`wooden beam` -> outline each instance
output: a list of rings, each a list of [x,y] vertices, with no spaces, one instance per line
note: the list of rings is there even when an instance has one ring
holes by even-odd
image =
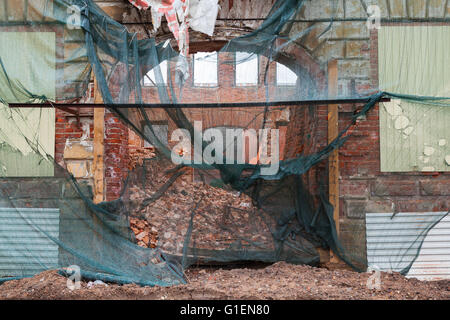
[[[329,200],[334,209],[333,217],[336,225],[337,234],[339,235],[339,164],[338,151],[336,148],[330,155],[328,160],[329,180]],[[338,75],[337,60],[331,60],[328,64],[328,99],[337,97],[338,85]],[[328,105],[328,143],[332,142],[338,135],[338,107],[337,103],[332,105]],[[330,252],[330,261],[335,263],[339,261],[336,255],[332,252]]]
[[[94,189],[94,203],[98,203],[105,200],[104,191],[104,126],[104,122],[105,108],[94,108],[94,127],[93,156],[94,154],[93,163]],[[94,78],[94,103],[104,103],[100,92],[98,88],[98,84],[96,78]]]

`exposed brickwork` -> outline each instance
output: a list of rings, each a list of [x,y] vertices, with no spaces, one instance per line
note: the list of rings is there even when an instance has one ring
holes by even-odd
[[[416,173],[380,173],[379,120],[377,106],[361,121],[347,142],[339,151],[340,175],[341,218],[361,218],[363,212],[386,212],[394,209],[402,211],[426,211],[439,210],[450,206],[448,197],[449,173],[432,174]],[[320,79],[318,86],[323,89],[326,84],[326,63],[330,57],[338,59],[339,74],[338,91],[341,95],[365,94],[378,90],[378,36],[376,30],[368,31],[364,21],[342,22],[336,21],[331,30],[326,43],[309,42],[307,38],[301,39],[307,51],[296,53],[290,52],[316,79]],[[327,144],[327,106],[316,106],[314,107],[290,108],[290,119],[288,123],[285,153],[286,158],[302,154],[312,154]],[[265,93],[259,88],[246,88],[236,87],[234,81],[234,71],[232,65],[220,64],[219,79],[221,86],[219,97],[208,94],[209,88],[192,87],[192,76],[186,85],[184,101],[188,102],[201,100],[206,102],[243,101],[261,100]],[[215,126],[258,127],[262,118],[257,118],[254,125],[247,123],[251,116],[233,117],[233,111],[224,110],[204,111],[193,110],[186,113],[192,119],[203,120],[204,128]],[[380,4],[383,18],[402,17],[408,14],[415,17],[423,17],[423,6],[415,4],[423,1],[406,2],[408,8],[404,8],[401,0],[390,0]],[[367,16],[360,1],[352,0],[340,1],[336,18]],[[331,13],[324,0],[317,0],[308,4],[306,11],[300,13],[299,18],[318,19],[329,17]],[[311,190],[316,194],[319,184],[327,185],[318,181],[327,175],[327,164],[326,159],[307,174],[312,184]],[[352,105],[344,105],[339,107],[340,129],[344,129],[356,107]],[[426,10],[430,17],[442,17],[446,9],[442,7],[430,7]],[[144,101],[157,101],[155,88],[144,88]],[[129,135],[130,149],[142,146],[142,142]],[[167,119],[167,115],[162,111],[153,113],[151,118],[157,120]],[[268,83],[274,83],[275,75],[273,68],[269,70]],[[315,32],[319,34],[329,26],[325,21]],[[260,62],[260,83],[265,65],[262,58]],[[169,133],[176,127],[169,122]]]
[[[106,200],[112,200],[118,197],[123,186],[123,182],[128,170],[128,151],[132,152],[144,146],[142,139],[136,134],[132,132],[116,117],[108,111],[105,114],[105,178]],[[191,78],[185,86],[184,102],[194,103],[198,101],[200,95],[203,101],[208,102],[265,101],[265,92],[263,86],[235,86],[235,71],[233,65],[220,62],[231,59],[233,55],[227,54],[220,57],[218,76],[220,88],[213,88],[218,95],[211,95],[211,89],[206,87],[195,87]],[[212,127],[223,127],[260,128],[263,122],[264,108],[215,110],[195,109],[186,110],[187,117],[192,120],[202,120],[203,130]],[[56,126],[56,159],[60,164],[64,165],[63,153],[67,139],[80,139],[83,132],[75,117],[57,109]],[[289,112],[275,110],[268,113],[266,120],[266,127],[279,128],[281,133],[281,157],[283,158],[285,146],[289,140],[286,136],[287,129],[286,125],[290,120]],[[158,101],[156,89],[152,87],[145,87],[143,91],[144,101]],[[149,118],[153,120],[168,120],[169,118],[164,110],[151,110]],[[271,64],[269,69],[268,80],[272,85],[270,90],[275,90],[275,64]],[[259,68],[260,72],[259,83],[263,82],[266,60],[262,57],[259,61]],[[295,94],[296,88],[294,87],[282,89],[283,94]],[[172,131],[177,128],[173,122],[169,120],[169,138]],[[320,70],[315,68],[314,73],[319,77]],[[91,125],[90,134],[93,137],[93,129]]]
[[[214,88],[194,86],[192,73],[183,89],[182,103],[197,103],[200,99],[204,103],[265,101],[264,77],[266,72],[267,58],[259,56],[259,70],[258,85],[252,86],[236,86],[234,65],[226,62],[234,59],[234,54],[226,53],[220,53],[218,67],[218,78],[219,86]],[[213,127],[228,127],[261,129],[264,119],[264,107],[256,108],[200,109],[187,109],[183,111],[191,121],[202,121],[203,130]],[[297,122],[291,121],[295,108],[285,107],[284,111],[277,107],[267,113],[265,128],[278,128],[280,132],[280,157],[283,158],[291,155],[285,153],[292,149],[294,145],[299,145],[298,140],[302,137],[288,127]],[[290,52],[291,58],[283,57],[283,62],[295,69],[294,64],[299,63],[307,67],[302,71],[313,76],[317,89],[322,90],[326,87],[325,74],[313,60],[298,47],[296,51]],[[276,63],[270,63],[267,74],[267,81],[272,99],[286,100],[300,90],[306,90],[302,84],[298,87],[294,86],[290,87],[276,88]],[[153,109],[148,112],[151,120],[169,120],[169,140],[172,131],[177,127],[164,110]],[[144,87],[143,92],[144,101],[158,101],[159,97],[155,87]],[[194,65],[191,56],[190,61],[190,71],[193,72]],[[174,73],[175,63],[170,63],[170,71]],[[179,93],[176,87],[174,92]],[[289,136],[294,132],[294,136]]]
[[[450,196],[450,179],[440,178],[442,179],[428,179],[426,180],[422,179],[418,182],[420,182],[420,189],[421,195],[426,196]]]
[[[371,84],[372,88],[377,89],[379,86],[379,82],[378,61],[378,31],[376,30],[372,30],[370,34],[370,68]]]
[[[137,150],[142,148],[144,145],[143,139],[131,129],[128,129],[128,141],[129,153],[131,154]]]
[[[63,111],[56,109],[55,112],[55,159],[58,164],[65,166],[63,156],[66,143],[67,139],[81,139],[83,132],[81,125],[77,121],[75,117]],[[91,125],[90,132],[90,136],[93,137],[93,129]]]
[[[450,200],[448,192],[450,186],[449,173],[442,173],[428,174],[419,172],[397,173],[380,172],[380,147],[378,106],[368,113],[367,120],[362,120],[357,128],[344,146],[339,150],[340,172],[340,196],[345,204],[342,208],[340,213],[342,218],[363,218],[363,213],[374,212],[412,212],[441,211],[450,209]],[[341,120],[346,115],[340,114]]]
[[[377,106],[367,114],[366,118],[360,120],[347,141],[339,150],[340,178],[341,219],[345,222],[346,218],[355,219],[363,219],[366,212],[408,212],[442,211],[450,209],[450,173],[436,173],[432,174],[419,172],[401,173],[388,173],[380,171],[379,107]],[[288,135],[286,152],[288,157],[316,152],[325,146],[327,142],[327,110],[326,106],[309,107],[291,109],[291,121],[288,128]],[[318,195],[318,186],[320,185],[327,190],[327,161],[325,160],[307,174],[311,192]],[[350,105],[342,105],[339,109],[339,129],[342,130],[349,122],[356,106]]]
[[[117,199],[123,186],[123,182],[128,172],[128,129],[115,115],[108,111],[105,111],[105,134],[104,138],[105,152],[104,162],[105,164],[105,184],[106,200],[112,200]],[[68,139],[79,140],[82,136],[83,132],[82,127],[78,125],[77,118],[60,110],[56,110],[55,156],[57,163],[65,167],[68,164],[64,162],[64,150]],[[91,139],[93,136],[93,126],[89,127]],[[83,118],[92,118],[92,116],[86,116]]]
[[[355,212],[388,212],[415,211],[419,212],[448,210],[450,206],[450,200],[448,196],[450,187],[449,173],[423,173],[419,172],[397,173],[390,173],[380,172],[380,160],[379,111],[378,106],[368,114],[367,119],[361,122],[354,134],[340,150],[341,182],[340,189],[341,197],[346,204],[341,212],[341,217],[356,218]],[[373,30],[370,34],[370,63],[371,85],[373,89],[378,88],[378,30]]]
[[[123,188],[125,179],[128,173],[128,129],[119,118],[106,109],[105,114],[105,131],[104,144],[105,148],[104,152],[105,176],[106,200],[108,201],[113,200],[118,198]]]
[[[193,75],[188,79],[183,88],[182,102],[187,103],[195,103],[200,101],[204,103],[245,102],[252,102],[265,101],[265,88],[263,85],[267,60],[264,56],[259,58],[259,74],[258,85],[254,86],[237,86],[235,83],[235,73],[233,64],[225,62],[234,59],[234,54],[221,53],[219,56],[218,69],[218,80],[219,86],[215,88],[195,86],[193,82]],[[263,122],[264,108],[260,108],[224,109],[186,109],[185,112],[187,117],[191,120],[202,121],[203,129],[215,127],[260,128]],[[275,63],[271,63],[268,71],[267,80],[270,85],[271,97],[279,97],[281,101],[288,96],[294,95],[297,90],[295,86],[289,88],[285,87],[280,91],[275,87],[276,67]],[[159,96],[155,87],[143,87],[143,100],[147,102],[155,102],[159,101]],[[276,127],[276,123],[281,116],[279,112],[274,111],[269,114],[267,118],[266,127]],[[148,112],[153,120],[168,120],[168,116],[164,110],[152,110]],[[176,127],[173,123],[169,122],[169,133]],[[193,73],[194,68],[192,58],[190,58],[190,71]],[[173,61],[170,65],[171,72],[174,74],[175,64]],[[175,88],[176,95],[179,95],[179,89]]]
[[[405,173],[380,173],[380,162],[379,145],[380,141],[379,132],[379,110],[377,105],[368,115],[366,120],[361,121],[353,135],[340,150],[340,196],[344,205],[341,210],[341,218],[359,219],[364,217],[364,213],[371,212],[411,212],[442,211],[450,209],[450,201],[448,197],[449,179],[450,173],[443,173],[429,174],[417,172]],[[371,67],[371,84],[373,88],[378,88],[378,38],[376,32],[372,32],[370,53]],[[340,114],[341,122],[346,115]]]

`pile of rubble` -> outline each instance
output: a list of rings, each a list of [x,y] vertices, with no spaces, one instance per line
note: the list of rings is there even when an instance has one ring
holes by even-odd
[[[155,248],[157,244],[158,235],[157,231],[154,227],[150,227],[149,223],[144,220],[131,217],[130,220],[130,225],[131,229],[135,235],[135,237],[139,246],[149,248]]]
[[[56,270],[46,271],[29,278],[8,281],[0,286],[0,300],[7,299],[44,299],[53,300],[62,299],[66,300],[87,299],[128,299],[132,300],[147,299],[167,300],[174,299],[192,300],[217,299],[249,300],[260,299],[310,299],[329,300],[333,299],[348,300],[394,300],[399,299],[406,300],[450,300],[450,280],[432,281],[421,281],[414,278],[407,278],[395,272],[391,273],[380,272],[380,288],[371,289],[367,285],[373,274],[367,273],[359,273],[347,270],[316,268],[304,265],[291,265],[283,262],[279,262],[264,268],[243,268],[227,270],[212,268],[193,268],[185,272],[190,282],[182,286],[162,287],[158,286],[150,287],[142,287],[135,284],[120,285],[112,283],[105,284],[98,281],[90,283],[82,279],[79,290],[70,290],[67,286],[67,278],[59,274]],[[174,311],[174,316],[166,315],[171,318],[177,318]]]
[[[144,162],[145,159],[148,159],[155,158],[155,149],[152,147],[148,147],[144,148],[141,148],[134,150],[129,154],[128,165],[129,170],[133,170],[134,169],[138,166],[142,166]]]
[[[181,255],[186,241],[189,248],[212,250],[246,249],[251,250],[274,250],[273,240],[269,229],[264,220],[260,211],[253,206],[251,198],[238,192],[210,186],[202,182],[194,182],[192,168],[183,168],[178,171],[166,168],[157,160],[148,165],[144,172],[137,173],[135,177],[136,181],[130,183],[129,194],[129,207],[132,215],[131,224],[139,245],[149,247],[157,247],[168,253]],[[174,174],[178,174],[176,178],[171,180]],[[191,224],[191,232],[186,237]],[[161,194],[160,189],[166,189]],[[145,187],[141,184],[145,180]]]

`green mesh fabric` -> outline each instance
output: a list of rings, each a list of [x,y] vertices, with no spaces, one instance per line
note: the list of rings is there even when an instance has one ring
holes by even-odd
[[[23,268],[16,276],[28,276],[40,270],[63,268],[77,264],[85,277],[98,278],[124,283],[132,282],[144,285],[171,285],[185,282],[183,270],[200,261],[210,263],[224,263],[240,261],[286,262],[316,265],[321,261],[317,248],[330,249],[357,271],[366,271],[367,262],[363,249],[348,246],[340,241],[333,218],[333,208],[327,199],[325,183],[320,182],[318,190],[313,191],[307,175],[310,169],[326,161],[330,153],[345,144],[354,127],[364,123],[364,119],[382,98],[392,98],[439,107],[450,107],[450,98],[382,92],[375,88],[367,92],[365,104],[360,105],[333,141],[324,147],[283,159],[276,174],[264,175],[261,164],[235,164],[200,163],[176,166],[172,163],[170,146],[160,139],[151,124],[164,118],[170,129],[185,129],[194,137],[197,133],[193,122],[215,112],[223,112],[224,117],[242,118],[251,109],[222,107],[223,103],[235,104],[219,87],[213,87],[195,97],[195,108],[185,107],[192,102],[194,92],[172,68],[183,58],[169,45],[155,42],[153,38],[141,39],[105,14],[96,4],[89,0],[27,1],[27,17],[22,20],[1,20],[0,34],[4,37],[28,33],[34,44],[21,49],[25,58],[8,56],[7,51],[0,51],[0,100],[5,108],[0,110],[11,123],[8,129],[0,128],[0,137],[6,137],[11,130],[25,138],[20,145],[4,142],[10,148],[22,153],[28,147],[39,156],[39,163],[48,162],[54,167],[54,175],[50,177],[9,178],[0,171],[0,208],[12,216],[8,230],[28,231],[43,241],[41,250],[34,241],[23,241],[3,230],[0,235],[10,246],[0,247],[0,258],[27,256],[26,261],[18,262],[10,268],[17,270]],[[89,188],[79,183],[61,166],[55,162],[50,152],[38,143],[38,135],[27,132],[14,115],[19,115],[27,123],[25,110],[6,108],[11,103],[77,102],[85,96],[92,74],[96,77],[105,106],[157,150],[157,165],[150,161],[130,173],[120,199],[95,205]],[[311,6],[311,1],[291,0],[277,0],[262,24],[251,33],[231,40],[218,53],[219,63],[233,68],[258,55],[260,82],[246,102],[261,103],[252,109],[256,115],[243,128],[261,129],[268,128],[270,115],[281,108],[276,102],[319,101],[328,98],[327,87],[306,62],[292,58],[305,36],[320,41],[325,33],[334,28],[334,16],[318,26],[297,19]],[[187,169],[202,177],[209,177],[211,195],[218,190],[251,198],[251,211],[230,205],[226,209],[211,207],[208,197],[199,195],[190,199],[188,216],[167,216],[167,225],[177,226],[177,246],[169,245],[152,249],[139,247],[130,228],[130,217],[140,217],[144,211],[152,215],[152,205],[171,190],[171,186]],[[402,262],[400,271],[406,273],[414,261],[427,231],[446,215],[442,214],[430,219],[410,247],[398,254]],[[270,80],[270,66],[278,62],[285,65],[298,76],[294,86],[278,86]],[[154,77],[153,89],[144,88],[142,79],[152,69]],[[129,195],[136,190],[150,193],[139,202]],[[172,69],[165,82],[161,65],[165,60]],[[331,51],[321,57],[322,67],[335,57]],[[208,234],[221,234],[226,241],[208,240]],[[56,44],[50,45],[51,39],[38,40],[44,33],[51,33]],[[17,67],[21,59],[31,66],[26,72]],[[151,186],[159,175],[165,182],[163,187]],[[333,14],[338,16],[337,1],[329,1]],[[203,56],[202,61],[216,61],[215,54]],[[59,220],[55,222],[50,210],[57,209]],[[339,98],[360,98],[355,92]],[[25,208],[40,209],[34,217]],[[44,83],[53,84],[54,91],[45,90]],[[235,54],[243,52],[251,55],[241,59]],[[73,6],[79,9],[80,15],[74,18]],[[5,7],[0,6],[0,17],[4,17]],[[364,230],[364,220],[355,228]],[[199,153],[208,146],[203,141]],[[6,159],[0,159],[0,166],[6,165]],[[324,181],[326,171],[318,179]],[[2,44],[6,49],[11,41]],[[352,26],[340,25],[344,29]]]

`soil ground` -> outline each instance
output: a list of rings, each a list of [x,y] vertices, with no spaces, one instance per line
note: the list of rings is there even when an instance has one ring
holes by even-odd
[[[397,273],[381,273],[381,290],[368,289],[366,284],[370,275],[366,273],[357,273],[352,271],[333,268],[317,268],[308,266],[292,265],[282,262],[268,266],[260,267],[227,269],[211,268],[194,268],[187,271],[186,275],[189,280],[189,284],[170,287],[141,287],[133,284],[121,285],[113,284],[92,286],[88,289],[88,282],[83,282],[80,289],[71,291],[66,286],[67,279],[54,271],[47,271],[30,278],[5,282],[0,287],[0,299],[157,299],[292,299],[415,299],[429,299],[450,300],[450,280],[446,280],[426,282],[411,278],[407,278]]]

